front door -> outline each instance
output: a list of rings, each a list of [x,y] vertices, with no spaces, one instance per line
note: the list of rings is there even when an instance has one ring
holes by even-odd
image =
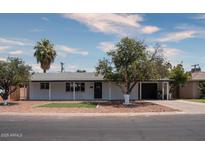
[[[94,98],[97,99],[101,99],[102,97],[102,83],[100,82],[95,82],[94,85]]]

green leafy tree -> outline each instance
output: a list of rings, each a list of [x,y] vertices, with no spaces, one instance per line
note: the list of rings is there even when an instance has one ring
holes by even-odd
[[[205,98],[205,82],[203,81],[201,82],[199,82],[199,86],[200,94],[200,98]]]
[[[167,61],[166,60],[163,54],[164,50],[163,49],[160,45],[161,44],[156,44],[154,47],[154,52],[150,54],[151,56],[152,61],[153,59],[153,64],[158,73],[159,77],[158,75],[158,78],[165,78],[169,77],[169,73],[172,67],[171,63]]]
[[[37,63],[40,63],[44,73],[46,73],[46,71],[50,69],[51,62],[52,63],[53,63],[55,59],[56,55],[56,51],[54,49],[54,45],[47,39],[43,39],[39,42],[37,42],[36,46],[34,48],[35,50],[34,57],[36,57],[37,61]]]
[[[158,49],[156,47],[154,53],[152,53],[147,50],[147,46],[141,41],[126,37],[121,39],[121,41],[117,43],[113,49],[107,52],[108,58],[105,58],[101,60],[100,59],[98,65],[96,68],[96,73],[99,74],[103,75],[103,76],[105,80],[115,82],[121,89],[125,97],[127,95],[129,96],[132,90],[136,84],[140,81],[152,79],[156,79],[161,77],[159,70],[156,66],[159,60],[159,59],[163,59],[161,55],[158,53]],[[125,98],[125,103],[129,103],[129,98],[127,102]],[[164,61],[163,64],[164,66]]]
[[[179,64],[175,66],[171,69],[170,74],[170,79],[172,80],[171,83],[171,91],[173,94],[176,89],[176,98],[179,98],[180,94],[180,86],[184,86],[189,79],[191,78],[191,74],[190,73],[185,71],[182,64]]]
[[[0,95],[4,101],[5,106],[7,103],[8,97],[11,93],[15,92],[18,87],[25,84],[29,81],[30,77],[31,66],[25,65],[25,63],[21,60],[22,59],[9,57],[6,62],[2,61],[0,63]]]

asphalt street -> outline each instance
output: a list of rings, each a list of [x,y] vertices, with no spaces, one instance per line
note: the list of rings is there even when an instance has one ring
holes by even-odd
[[[167,141],[182,141],[191,140],[196,141],[201,140],[205,140],[205,115],[172,115],[150,116],[116,117],[81,117],[39,116],[14,116],[0,115],[0,140],[8,141],[12,140],[21,141],[51,141],[55,140],[78,141]]]

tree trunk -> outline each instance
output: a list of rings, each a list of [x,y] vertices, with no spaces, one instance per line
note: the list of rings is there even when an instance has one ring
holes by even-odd
[[[130,95],[128,94],[124,94],[124,103],[122,104],[127,105],[129,105],[130,104],[129,99],[130,99]]]
[[[44,69],[43,72],[46,73],[46,69]]]
[[[126,93],[124,93],[124,104],[127,105],[131,104],[130,101],[130,93],[131,93],[133,88],[134,88],[137,83],[137,82],[136,80],[133,84],[129,83],[126,84]]]
[[[4,107],[5,106],[9,105],[8,104],[8,100],[3,100]]]
[[[8,93],[4,93],[2,96],[4,105],[8,105],[8,95],[9,97]]]
[[[127,78],[124,79],[126,80],[125,89],[126,89],[124,95],[124,103],[122,104],[127,105],[129,105],[131,103],[129,102],[130,96],[129,92],[130,88],[130,84],[127,80]]]

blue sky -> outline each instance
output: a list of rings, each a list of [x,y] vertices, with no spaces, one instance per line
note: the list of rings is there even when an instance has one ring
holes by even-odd
[[[174,65],[183,61],[184,67],[188,70],[190,70],[192,64],[200,64],[202,70],[205,70],[205,14],[0,14],[0,60],[4,60],[9,56],[17,56],[23,59],[28,64],[32,66],[34,71],[42,72],[34,57],[33,56],[34,52],[33,48],[36,42],[43,38],[47,38],[53,42],[57,52],[57,56],[54,64],[52,64],[50,71],[60,71],[60,62],[65,62],[65,71],[75,71],[78,69],[84,69],[88,71],[93,71],[99,59],[105,57],[108,50],[123,37],[127,36],[138,39],[145,40],[151,51],[153,46],[156,42],[160,43],[164,50],[163,52],[166,58]]]

